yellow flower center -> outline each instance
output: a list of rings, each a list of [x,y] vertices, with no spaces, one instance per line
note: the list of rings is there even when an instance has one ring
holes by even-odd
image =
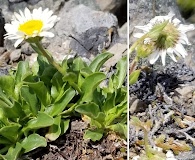
[[[43,22],[40,20],[30,20],[26,22],[25,23],[20,25],[18,29],[20,31],[25,33],[26,35],[30,36],[34,35],[32,34],[37,32],[38,34],[41,30],[43,26]]]

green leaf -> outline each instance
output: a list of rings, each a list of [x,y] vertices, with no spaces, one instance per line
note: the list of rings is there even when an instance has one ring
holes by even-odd
[[[117,71],[115,76],[116,76],[118,80],[117,81],[118,83],[116,87],[114,88],[121,88],[121,87],[123,84],[127,74],[127,57],[126,56],[124,57],[117,63],[116,68],[117,66]]]
[[[17,67],[15,79],[16,83],[17,84],[21,82],[28,76],[32,74],[30,71],[29,65],[28,62],[22,61],[21,60],[18,64],[18,67]]]
[[[35,149],[39,147],[46,147],[47,145],[46,139],[43,137],[37,134],[32,134],[30,135],[23,140],[21,144],[25,151],[23,152],[26,153]]]
[[[0,88],[6,93],[7,97],[15,97],[14,92],[14,84],[15,82],[13,77],[6,75],[2,76],[0,76]]]
[[[10,147],[7,154],[4,156],[3,157],[7,160],[17,160],[17,158],[18,158],[20,153],[22,149],[22,148],[21,144],[17,142],[15,147]]]
[[[49,132],[44,136],[51,141],[54,141],[60,136],[61,132],[61,126],[60,128],[61,120],[61,116],[58,116],[54,118],[54,124],[53,125],[49,127]]]
[[[75,111],[80,112],[78,113],[86,115],[93,119],[95,119],[98,115],[98,114],[100,111],[99,106],[96,104],[92,102],[87,102],[89,103],[81,104],[75,107]]]
[[[99,106],[100,106],[101,109],[101,105],[102,107],[106,98],[104,94],[103,96],[102,89],[98,89],[94,91],[93,96],[93,102],[97,104]]]
[[[126,102],[127,100],[127,87],[125,87],[127,86],[123,87],[117,90],[117,96],[116,94],[115,104],[119,104],[123,102]]]
[[[57,101],[52,105],[46,109],[46,113],[47,113],[52,116],[58,115],[60,113],[65,109],[68,104],[72,99],[75,95],[75,93],[74,89],[70,88],[67,90],[66,90],[62,96],[57,98]]]
[[[102,53],[96,56],[96,57],[91,63],[89,66],[89,68],[90,68],[92,72],[98,72],[102,66],[107,60],[113,56],[113,54],[106,52],[104,53]]]
[[[104,131],[101,129],[96,129],[94,130],[86,130],[84,134],[84,138],[83,136],[84,139],[89,139],[95,142],[95,141],[99,141],[103,136]]]
[[[44,56],[41,56],[41,54],[38,54],[37,60],[39,65],[39,68],[38,75],[40,75],[40,77],[43,73],[45,69],[45,68],[50,67],[50,65],[47,60]]]
[[[36,94],[37,96],[44,106],[46,106],[50,104],[51,102],[50,96],[46,87],[44,84],[44,82],[40,81],[41,82],[32,83],[26,82],[26,83],[29,87],[33,89],[33,90]]]
[[[93,118],[95,119],[91,119],[90,126],[98,128],[103,128],[106,126],[104,124],[106,116],[105,113],[101,112],[99,112],[96,117]]]
[[[70,119],[64,119],[66,120],[62,119],[61,120],[61,135],[65,133],[67,132],[65,131],[67,131],[69,127]]]
[[[119,133],[120,135],[124,135],[127,139],[127,133],[128,135],[127,130],[127,124],[118,123],[113,125],[108,126],[108,128],[115,132]]]
[[[77,75],[73,72],[69,72],[65,74],[63,78],[64,83],[66,81],[67,81],[71,83],[76,82],[77,82]]]
[[[52,85],[51,90],[51,94],[52,98],[55,98],[53,99],[57,98],[57,97],[59,94],[64,84],[64,82],[62,80],[62,74],[58,72],[56,72],[53,77],[51,81]]]
[[[0,136],[0,144],[9,145],[13,143],[6,138],[2,136]]]
[[[1,106],[3,108],[5,115],[6,117],[7,115],[7,117],[12,119],[13,118],[22,118],[26,115],[25,114],[22,108],[21,104],[19,104],[19,103],[15,101],[14,104],[10,105],[12,106],[7,107]]]
[[[107,113],[110,109],[111,109],[115,107],[115,103],[116,93],[115,92],[112,94],[107,94],[106,102],[105,100],[103,107],[102,105],[102,109],[106,115]]]
[[[34,75],[38,75],[39,67],[39,65],[37,61],[35,61],[31,67],[32,74]]]
[[[41,81],[43,81],[46,86],[50,86],[51,84],[51,79],[52,79],[54,75],[57,71],[53,66],[48,66],[48,67],[44,69],[42,75],[40,77]]]
[[[63,78],[63,81],[66,82],[67,81],[70,85],[71,86],[80,93],[81,91],[78,85],[77,80],[77,74],[76,74],[73,72],[68,72],[68,74],[67,72]]]
[[[72,69],[73,67],[73,71],[80,71],[81,69],[86,67],[87,66],[85,62],[84,64],[84,62],[80,57],[76,57],[78,58],[74,59]]]
[[[77,83],[79,88],[81,88],[82,85],[85,79],[81,73],[79,73],[78,78],[78,83]]]
[[[18,124],[13,124],[11,125],[2,127],[0,130],[0,135],[1,135],[6,138],[12,142],[15,142],[17,140],[19,132],[19,130],[21,126]]]
[[[124,114],[124,113],[127,109],[127,101],[124,101],[122,102],[115,107],[111,109],[107,112],[107,115],[105,119],[105,126],[109,126],[109,125],[117,122],[117,119],[119,119],[123,116],[120,115]]]
[[[109,79],[108,86],[103,88],[103,92],[107,93],[105,94],[109,93],[113,93],[115,89],[115,84],[114,86],[113,78],[110,77]]]
[[[89,75],[93,74],[93,73],[89,67],[85,67],[87,68],[84,68],[80,70],[80,74],[84,77],[88,77]]]
[[[27,86],[23,86],[21,89],[21,95],[28,104],[29,105],[29,109],[34,116],[37,115],[39,108],[40,110],[38,103],[38,101],[36,95],[32,89]]]
[[[140,74],[141,70],[136,70],[132,72],[129,77],[129,84],[132,85],[137,82]]]
[[[39,112],[37,118],[31,119],[31,120],[27,122],[27,126],[23,128],[23,131],[26,132],[33,129],[36,129],[48,127],[52,125],[53,125],[54,121],[54,119],[52,117],[45,113],[41,112]]]
[[[88,102],[92,100],[93,98],[93,93],[94,91],[97,87],[106,77],[107,76],[103,73],[97,72],[98,73],[94,73],[88,76],[83,83],[81,87],[81,89],[83,93],[82,102]]]
[[[0,106],[3,108],[10,108],[14,105],[13,104],[9,98],[7,98],[9,97],[5,95],[1,89],[0,87]]]

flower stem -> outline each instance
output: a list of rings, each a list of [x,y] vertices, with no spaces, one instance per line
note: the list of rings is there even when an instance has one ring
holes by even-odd
[[[35,44],[40,51],[43,56],[47,58],[48,62],[54,66],[63,76],[64,72],[62,68],[59,64],[55,62],[52,56],[48,54],[48,53],[43,47],[38,40],[37,42],[36,40]]]
[[[131,62],[130,67],[129,74],[131,74],[135,69],[137,65],[139,59],[137,58],[139,57],[135,57],[135,59]]]

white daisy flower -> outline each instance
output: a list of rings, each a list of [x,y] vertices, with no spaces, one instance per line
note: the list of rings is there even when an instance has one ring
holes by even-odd
[[[27,8],[25,8],[24,13],[20,10],[19,11],[19,15],[18,13],[14,13],[12,20],[13,21],[9,24],[10,23],[5,24],[5,27],[4,27],[7,33],[5,34],[5,38],[10,39],[16,39],[16,41],[14,45],[16,48],[23,40],[28,39],[34,37],[52,37],[55,35],[47,30],[51,29],[54,25],[59,19],[60,18],[55,15],[53,15],[53,11],[49,10],[48,8],[44,10],[43,11],[41,7],[37,9],[34,9],[31,13],[30,10]]]
[[[195,29],[194,25],[193,24],[187,25],[180,24],[180,20],[176,18],[174,18],[173,19],[174,15],[171,11],[167,16],[156,16],[155,18],[151,19],[149,23],[147,25],[141,26],[135,26],[135,28],[137,28],[143,31],[143,33],[135,33],[133,37],[140,38],[147,33],[151,32],[158,28],[158,27],[164,23],[168,22],[161,32],[160,33],[154,40],[150,37],[145,39],[143,43],[148,45],[151,41],[154,46],[154,49],[152,53],[148,57],[149,63],[154,64],[161,55],[162,64],[165,65],[166,54],[167,54],[171,57],[173,61],[177,62],[174,53],[179,57],[183,57],[184,59],[187,54],[186,50],[184,49],[183,45],[190,45],[190,44],[186,35],[186,32],[190,31]]]

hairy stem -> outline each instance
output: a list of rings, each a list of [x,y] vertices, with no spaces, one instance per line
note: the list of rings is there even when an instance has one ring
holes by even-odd
[[[43,47],[38,40],[36,43],[35,41],[35,44],[40,51],[43,56],[47,58],[48,62],[54,66],[63,76],[64,72],[62,68],[59,64],[55,62],[52,56],[48,54],[48,53]]]

